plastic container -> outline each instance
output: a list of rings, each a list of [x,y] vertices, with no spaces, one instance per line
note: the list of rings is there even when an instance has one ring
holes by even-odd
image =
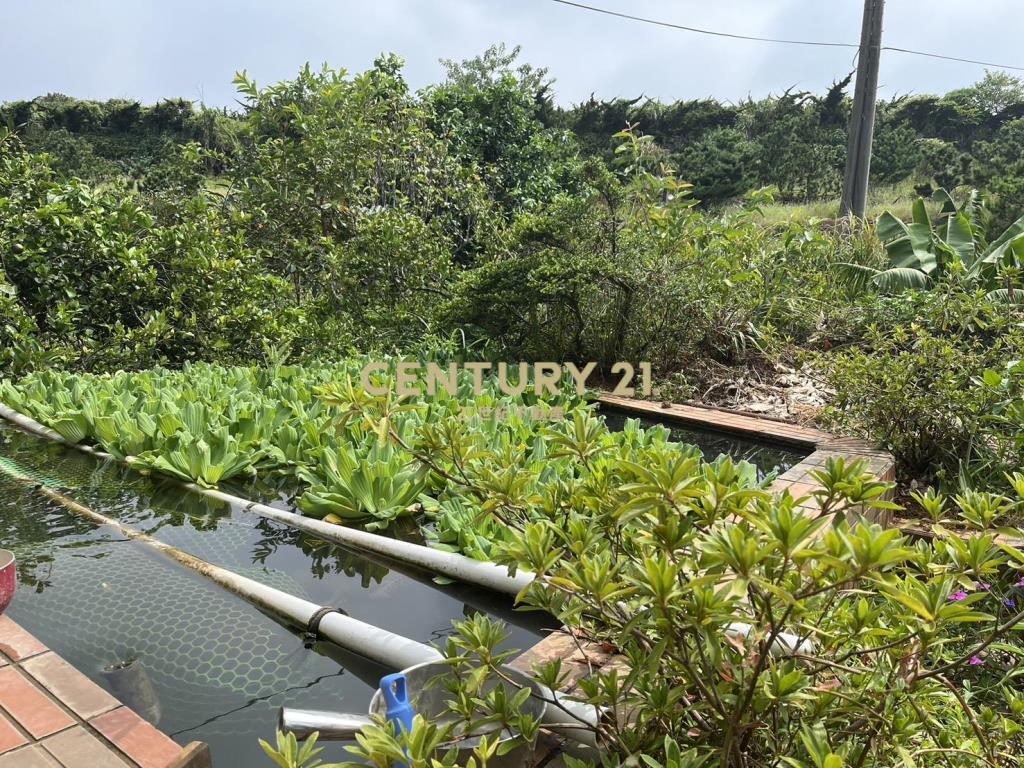
[[[7,550],[0,550],[0,615],[4,612],[14,597],[17,587],[17,575],[16,562],[14,554]]]

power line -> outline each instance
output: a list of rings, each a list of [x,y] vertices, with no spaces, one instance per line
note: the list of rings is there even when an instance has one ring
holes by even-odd
[[[729,33],[693,27],[636,16],[567,0],[553,0],[553,2],[581,9],[630,20],[654,25],[669,28],[714,36],[763,42],[810,46],[853,48],[859,48],[854,44],[848,43],[769,38]]]
[[[1020,71],[1024,71],[1024,66],[1016,66],[989,62],[919,51],[897,47],[889,46],[883,46],[882,50],[890,51],[912,55],[957,62],[979,65],[999,69],[1004,69]]]
[[[589,5],[571,0],[551,0],[559,4],[610,16],[657,26],[711,36],[760,42],[806,46],[859,49],[859,45],[852,43],[773,38],[731,33],[683,25],[629,14]],[[1009,65],[933,53],[892,46],[882,46],[881,50],[943,60],[977,65],[999,69],[1024,71],[1024,66]]]

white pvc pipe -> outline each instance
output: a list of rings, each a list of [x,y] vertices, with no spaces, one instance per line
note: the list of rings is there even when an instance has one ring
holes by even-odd
[[[159,551],[261,609],[302,629],[306,629],[314,615],[324,608],[311,602],[227,570],[165,543],[75,501],[0,461],[0,471],[18,480],[32,485],[37,491],[60,504],[73,513],[96,524],[113,528],[127,538],[144,544]],[[319,624],[318,635],[345,649],[396,670],[403,670],[423,663],[443,661],[444,656],[434,648],[335,611],[323,616]],[[596,708],[541,686],[543,696],[558,701],[562,708],[548,706],[543,723],[553,732],[571,739],[583,749],[597,747],[596,735],[590,728],[596,726],[598,719]]]
[[[42,494],[59,503],[73,513],[100,525],[112,527],[127,538],[141,542],[165,554],[186,567],[197,572],[243,599],[299,628],[306,629],[313,616],[323,608],[319,605],[240,575],[187,553],[93,510],[43,485],[36,480],[0,463],[0,470],[20,481],[31,484]],[[431,647],[339,613],[333,611],[323,617],[319,625],[319,635],[342,647],[390,668],[401,669],[428,661],[437,661],[443,658],[440,652]]]
[[[475,560],[466,556],[337,525],[272,507],[268,505],[240,498],[218,490],[204,488],[194,483],[178,481],[185,488],[206,497],[233,505],[288,526],[354,549],[367,551],[407,563],[461,581],[513,596],[517,595],[534,580],[535,574],[520,571],[515,575],[510,575],[507,568],[493,563]],[[65,439],[55,431],[0,403],[0,415],[25,430],[40,436],[104,459],[114,459],[111,455],[90,446],[74,443]],[[129,456],[123,462],[130,465],[138,463],[137,457]]]
[[[185,488],[206,497],[234,505],[280,523],[346,546],[371,552],[427,569],[455,579],[514,596],[518,594],[536,578],[534,573],[520,572],[513,576],[502,566],[435,549],[317,520],[244,499],[216,490],[206,489],[194,483],[177,481]],[[25,430],[104,459],[114,459],[111,455],[89,446],[73,443],[49,428],[0,403],[0,415]],[[779,633],[770,649],[773,656],[783,656],[797,652],[807,654],[815,650],[814,641],[802,640],[792,633]],[[725,629],[730,636],[745,638],[754,630],[750,625],[736,622]],[[138,461],[129,455],[124,462],[130,465]]]

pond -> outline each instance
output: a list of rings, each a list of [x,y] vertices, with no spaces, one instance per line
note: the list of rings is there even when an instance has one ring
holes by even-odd
[[[324,642],[307,652],[299,634],[146,545],[128,540],[112,529],[99,528],[6,474],[0,472],[0,545],[16,552],[22,586],[9,611],[10,616],[94,680],[182,744],[198,739],[210,744],[217,767],[266,765],[256,739],[272,737],[281,705],[363,713],[379,678],[391,671]],[[186,491],[177,483],[158,479],[30,435],[0,423],[0,461],[23,475],[35,476],[73,500],[203,559],[317,604],[335,606],[358,619],[424,643],[442,642],[453,631],[452,622],[481,611],[506,620],[511,634],[505,647],[527,649],[555,624],[547,615],[514,611],[509,599],[461,584],[437,584],[429,573],[333,545],[258,516]],[[792,449],[670,425],[673,440],[696,444],[709,460],[723,453],[755,463],[762,475],[786,470],[805,455]],[[272,483],[247,485],[239,494],[289,508],[286,498]],[[622,429],[627,413],[602,411],[612,429]],[[324,758],[343,760],[341,745],[331,745]],[[419,539],[418,531],[408,530],[393,534]],[[645,428],[659,422],[641,418]]]
[[[781,474],[804,459],[810,452],[761,440],[753,440],[728,433],[697,429],[669,420],[662,421],[644,416],[640,416],[617,408],[602,406],[600,412],[612,430],[621,430],[627,419],[638,419],[642,427],[647,428],[660,425],[670,429],[670,440],[698,446],[706,460],[713,460],[722,454],[730,456],[735,460],[747,461],[757,467],[761,477],[773,472]]]
[[[18,556],[21,587],[7,614],[88,676],[151,720],[182,745],[197,739],[210,744],[217,768],[267,765],[256,739],[272,737],[280,705],[364,713],[378,678],[391,671],[324,643],[307,652],[299,635],[229,593],[146,546],[85,521],[21,483],[0,472],[0,542]],[[436,585],[428,574],[353,553],[251,514],[213,503],[181,488],[0,425],[0,457],[86,506],[204,559],[318,604],[336,606],[354,617],[424,643],[441,641],[452,632],[452,622],[482,610],[510,622],[509,647],[530,648],[553,623],[549,616],[512,611],[509,600],[462,585]],[[105,673],[105,669],[135,661],[131,674]],[[335,760],[345,757],[340,745],[333,745],[327,756]]]

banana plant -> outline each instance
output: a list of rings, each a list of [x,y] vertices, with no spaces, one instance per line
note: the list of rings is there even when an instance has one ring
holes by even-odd
[[[1007,287],[1001,284],[1002,275],[1018,272],[1024,262],[1024,217],[1018,220],[993,242],[986,245],[980,213],[981,207],[977,191],[972,191],[959,207],[948,192],[940,189],[932,197],[941,207],[934,221],[930,218],[924,198],[918,198],[912,206],[912,221],[907,224],[889,212],[882,213],[877,224],[877,232],[890,261],[884,269],[876,269],[865,265],[845,263],[841,266],[854,287],[861,288],[871,285],[884,292],[899,292],[911,289],[926,289],[954,270],[960,271],[968,282],[988,291],[989,300],[1006,300],[1015,286]]]

